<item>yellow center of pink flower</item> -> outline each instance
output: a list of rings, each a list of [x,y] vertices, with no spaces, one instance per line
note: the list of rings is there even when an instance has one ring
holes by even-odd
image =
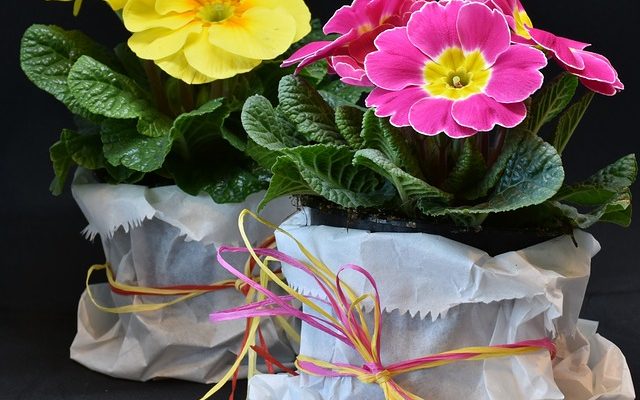
[[[476,94],[483,92],[489,81],[491,76],[491,71],[481,52],[477,51],[465,54],[463,50],[459,48],[453,47],[444,51],[436,60],[427,62],[425,66],[424,74],[426,81],[424,88],[432,97],[437,97],[446,98],[452,100],[461,100]]]

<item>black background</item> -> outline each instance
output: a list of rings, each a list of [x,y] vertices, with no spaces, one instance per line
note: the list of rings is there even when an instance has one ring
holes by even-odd
[[[4,0],[3,7],[0,89],[1,108],[0,133],[0,172],[2,191],[0,197],[0,260],[0,399],[109,399],[116,398],[159,399],[195,399],[206,390],[205,386],[172,382],[137,384],[103,378],[68,361],[68,347],[73,337],[77,299],[82,291],[85,272],[91,263],[104,261],[99,247],[84,240],[80,233],[86,222],[68,194],[55,198],[47,192],[52,173],[48,158],[48,147],[58,138],[61,128],[73,126],[70,117],[63,106],[28,82],[18,67],[19,38],[31,23],[48,23],[82,30],[101,42],[112,45],[126,38],[126,33],[108,7],[98,0],[86,0],[79,18],[72,17],[70,4],[30,0]],[[636,0],[601,2],[590,0],[565,0],[561,1],[524,1],[537,27],[593,44],[593,50],[607,55],[617,68],[627,89],[614,98],[597,97],[564,156],[569,181],[582,178],[623,155],[640,150],[638,123],[639,74],[637,25],[640,3]],[[640,376],[640,289],[639,253],[640,224],[636,221],[630,229],[602,225],[591,229],[604,248],[594,260],[592,277],[582,317],[600,321],[600,333],[619,345],[626,355],[637,383]],[[326,21],[336,7],[346,1],[307,0],[314,14]]]

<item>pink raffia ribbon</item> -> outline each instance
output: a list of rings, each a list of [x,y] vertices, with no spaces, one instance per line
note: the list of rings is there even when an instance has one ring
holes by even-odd
[[[210,314],[211,321],[216,322],[249,318],[283,316],[295,317],[337,339],[354,349],[363,359],[362,366],[334,363],[300,355],[295,363],[300,371],[314,376],[329,377],[353,377],[365,383],[379,384],[387,400],[423,400],[402,387],[393,380],[398,375],[464,361],[476,361],[522,355],[546,350],[555,357],[555,346],[552,340],[546,338],[502,345],[471,347],[425,356],[410,360],[391,364],[384,364],[380,358],[381,344],[382,308],[377,285],[372,275],[360,266],[349,264],[342,266],[336,275],[289,233],[245,209],[239,216],[239,225],[246,248],[222,246],[218,250],[217,259],[224,268],[262,295],[264,300],[229,310]],[[302,262],[275,249],[253,248],[244,230],[244,218],[248,215],[291,238],[306,257],[308,262]],[[318,285],[325,298],[300,295],[267,267],[270,260],[285,263],[308,274]],[[285,291],[288,295],[277,295],[259,283],[244,275],[228,263],[222,256],[227,253],[249,253],[262,271],[270,280]],[[373,293],[358,295],[339,277],[346,271],[352,271],[363,276],[373,288]],[[364,306],[365,302],[372,304],[374,318],[372,326],[366,321]],[[297,300],[319,314],[313,315],[300,310],[295,304]],[[326,310],[327,305],[331,312]]]

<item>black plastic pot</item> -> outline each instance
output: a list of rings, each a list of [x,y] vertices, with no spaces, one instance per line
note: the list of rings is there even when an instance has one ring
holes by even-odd
[[[442,236],[482,250],[492,256],[529,247],[562,235],[565,232],[553,231],[555,232],[486,227],[476,230],[466,229],[452,225],[436,223],[432,221],[394,217],[370,211],[366,211],[354,213],[334,205],[329,205],[323,200],[311,197],[300,198],[300,205],[306,208],[307,224],[311,226],[321,225],[374,232],[411,233],[424,233]]]

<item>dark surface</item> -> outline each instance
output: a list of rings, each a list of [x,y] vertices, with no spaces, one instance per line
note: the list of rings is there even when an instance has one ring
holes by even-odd
[[[86,370],[68,359],[68,348],[74,336],[76,302],[83,288],[83,281],[88,265],[104,260],[101,250],[83,239],[80,234],[86,223],[68,194],[54,199],[47,190],[52,176],[47,151],[63,127],[71,127],[72,123],[64,107],[29,83],[19,70],[17,59],[20,35],[32,23],[55,23],[67,28],[79,28],[104,43],[114,44],[126,37],[116,19],[100,0],[86,0],[80,18],[74,19],[70,14],[70,4],[30,0],[5,0],[1,43],[3,56],[0,95],[3,123],[0,168],[3,183],[0,212],[0,238],[3,270],[0,280],[0,399],[122,399],[198,399],[209,386],[178,382],[137,383],[107,378]],[[591,1],[565,0],[561,2],[524,1],[534,21],[539,27],[580,40],[592,42],[594,51],[604,52],[618,68],[627,90],[613,99],[598,96],[565,155],[569,181],[582,178],[627,153],[640,151],[640,140],[637,123],[639,87],[638,82],[638,43],[636,29],[640,5],[637,0],[617,0],[615,4]],[[640,277],[638,257],[640,233],[640,223],[636,221],[628,230],[613,226],[600,226],[590,231],[602,242],[603,250],[594,260],[593,274],[582,317],[600,321],[600,333],[620,346],[627,356],[637,383],[640,372]],[[310,0],[309,5],[324,19],[339,1]],[[215,399],[226,399],[227,395],[219,394]]]

